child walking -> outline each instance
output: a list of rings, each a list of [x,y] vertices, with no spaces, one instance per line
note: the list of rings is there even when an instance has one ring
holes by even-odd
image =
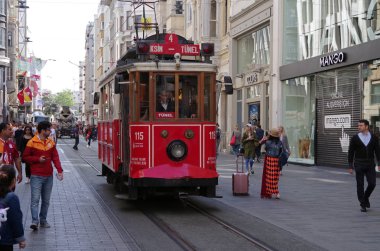
[[[14,189],[16,182],[16,172],[14,167],[10,165],[4,165],[0,167],[0,208],[7,208],[7,221],[1,222],[0,233],[1,238],[0,241],[0,250],[5,251],[13,251],[13,244],[19,244],[19,248],[21,249],[25,248],[26,244],[25,240],[23,227],[22,222],[23,215],[20,208],[20,204],[18,196],[12,191]]]

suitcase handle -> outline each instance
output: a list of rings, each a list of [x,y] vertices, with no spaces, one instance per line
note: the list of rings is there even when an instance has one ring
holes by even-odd
[[[236,160],[236,172],[239,173],[244,173],[244,155],[239,153],[238,155],[237,153]],[[239,158],[240,156],[242,161],[241,172],[239,169],[239,162],[238,164],[239,160]]]

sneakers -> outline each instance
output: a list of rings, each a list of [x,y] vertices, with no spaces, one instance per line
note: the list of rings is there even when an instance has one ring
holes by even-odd
[[[251,174],[253,175],[254,174],[254,170],[251,170]]]
[[[40,227],[43,228],[50,228],[51,227],[49,223],[47,222],[43,223],[40,223]]]
[[[36,230],[38,229],[38,224],[34,223],[33,222],[30,226],[31,229],[35,231]]]

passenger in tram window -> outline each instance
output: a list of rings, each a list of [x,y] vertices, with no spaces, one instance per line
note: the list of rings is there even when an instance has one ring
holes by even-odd
[[[168,91],[164,90],[162,90],[159,95],[158,98],[158,100],[156,108],[156,112],[174,112],[175,110],[173,101],[169,98],[171,95]]]

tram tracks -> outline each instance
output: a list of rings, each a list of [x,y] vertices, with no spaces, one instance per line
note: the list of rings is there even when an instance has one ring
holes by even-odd
[[[165,219],[165,215],[160,214],[161,207],[155,207],[158,205],[153,203],[153,208],[151,203],[140,202],[136,202],[135,205],[138,210],[151,222],[175,243],[179,249],[187,251],[194,250],[205,250],[205,247],[199,247],[192,237],[185,234],[181,230],[170,218]],[[229,237],[232,239],[238,238],[243,239],[251,245],[253,250],[276,250],[261,242],[237,227],[225,221],[210,213],[195,203],[189,198],[185,197],[180,200],[187,210],[190,209],[208,220],[209,224],[204,224],[205,232],[209,232],[216,228],[216,224],[221,228],[233,234],[234,237]],[[114,209],[109,206],[107,202],[105,202],[100,194],[96,190],[89,180],[84,179],[85,183],[89,186],[99,202],[105,210],[113,223],[121,233],[127,237],[126,239],[134,239],[120,221],[117,216],[113,211]],[[99,174],[100,170],[92,163],[87,159],[88,155],[79,153],[78,156],[95,171]],[[138,241],[135,241],[135,246],[140,248]],[[190,213],[184,210],[183,215]],[[94,149],[87,149],[95,153]],[[170,206],[164,209],[169,210]],[[186,227],[191,228],[191,226],[183,226]]]
[[[263,250],[268,251],[272,251],[276,249],[274,249],[256,239],[242,230],[235,226],[213,215],[207,211],[203,209],[193,202],[191,200],[185,199],[185,204],[201,214],[206,217],[227,229],[237,235]]]

